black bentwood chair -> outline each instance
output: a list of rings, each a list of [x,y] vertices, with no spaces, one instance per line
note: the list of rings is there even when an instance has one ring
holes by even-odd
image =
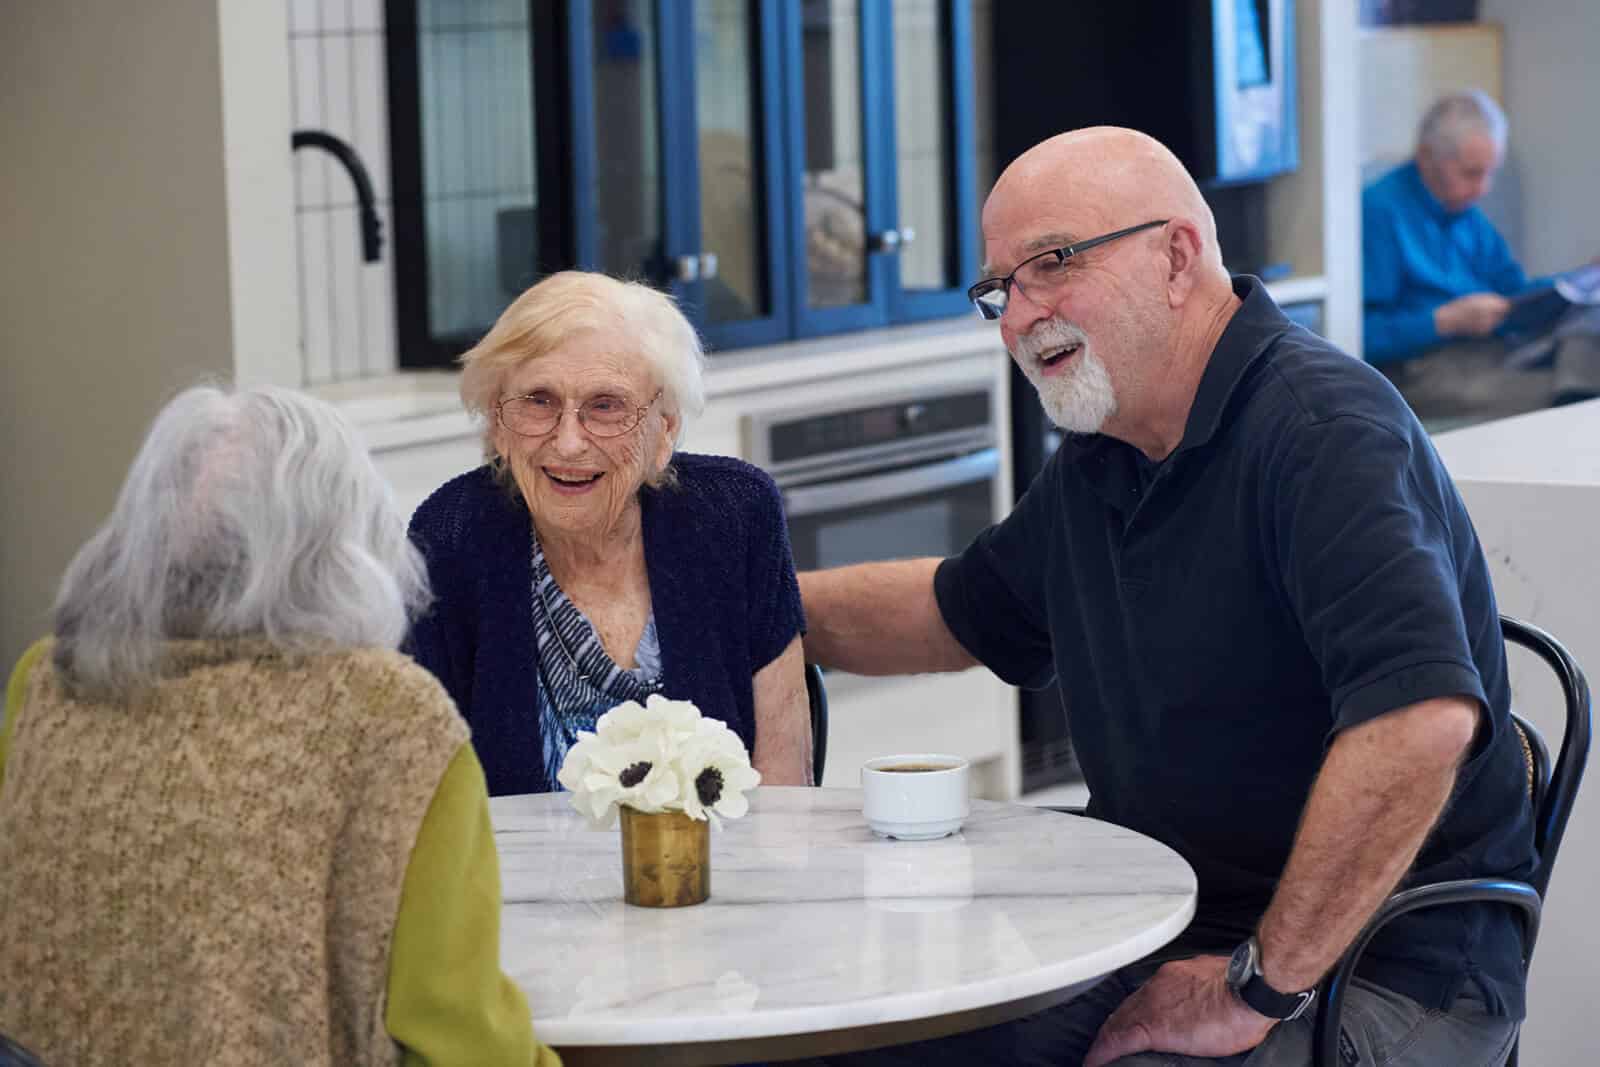
[[[4,1035],[0,1032],[0,1067],[43,1067],[42,1063],[33,1054]]]
[[[828,714],[827,697],[821,668],[815,664],[805,664],[805,677],[810,713],[813,753],[813,785],[821,786],[827,750]]]
[[[1526,976],[1538,930],[1542,901],[1585,767],[1590,742],[1591,702],[1585,675],[1563,646],[1553,636],[1530,624],[1502,615],[1501,624],[1505,640],[1532,650],[1556,673],[1565,698],[1566,724],[1559,755],[1552,766],[1548,749],[1538,731],[1519,715],[1513,714],[1528,762],[1538,862],[1527,882],[1493,878],[1466,879],[1421,885],[1395,893],[1378,910],[1321,986],[1315,1019],[1314,1062],[1317,1067],[1340,1067],[1340,1020],[1345,994],[1360,957],[1373,936],[1392,919],[1420,908],[1476,901],[1499,901],[1519,908],[1524,924],[1524,972]],[[1517,1067],[1517,1048],[1514,1043],[1507,1067]]]

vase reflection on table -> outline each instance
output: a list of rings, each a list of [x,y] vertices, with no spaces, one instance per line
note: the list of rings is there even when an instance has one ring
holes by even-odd
[[[745,792],[761,781],[739,737],[721,721],[704,718],[693,703],[652,695],[644,706],[630,700],[601,715],[594,733],[582,732],[564,762],[557,780],[571,792],[571,804],[597,828],[610,828],[621,814],[624,898],[628,904],[646,907],[678,907],[701,903],[710,896],[709,828],[721,818],[739,818],[749,810]]]

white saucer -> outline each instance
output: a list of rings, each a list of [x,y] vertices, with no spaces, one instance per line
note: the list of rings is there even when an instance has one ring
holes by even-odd
[[[876,836],[902,841],[924,841],[942,838],[958,831],[964,822],[964,818],[957,818],[928,822],[900,823],[869,821],[868,826]]]

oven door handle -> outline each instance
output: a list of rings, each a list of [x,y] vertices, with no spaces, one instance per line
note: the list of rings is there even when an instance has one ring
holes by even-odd
[[[995,477],[999,467],[999,452],[992,447],[943,461],[882,475],[859,477],[833,483],[788,489],[783,494],[785,508],[789,517],[799,517],[932,492]]]

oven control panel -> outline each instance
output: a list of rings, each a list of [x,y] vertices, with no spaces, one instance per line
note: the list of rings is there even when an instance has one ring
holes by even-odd
[[[946,434],[956,431],[988,428],[991,422],[990,391],[981,389],[968,392],[873,404],[841,411],[811,414],[771,421],[766,427],[766,461],[773,465]]]

